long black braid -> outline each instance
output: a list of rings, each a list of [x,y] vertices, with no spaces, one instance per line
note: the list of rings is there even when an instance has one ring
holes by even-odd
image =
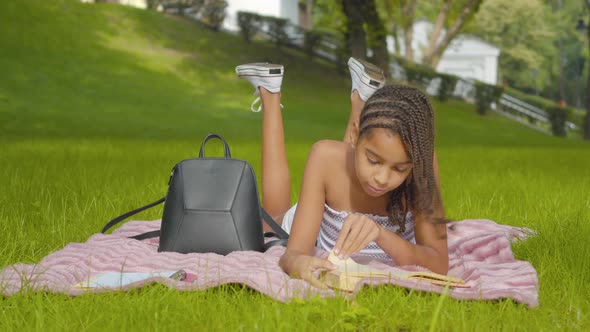
[[[376,91],[366,102],[360,116],[358,139],[370,134],[374,128],[383,128],[388,129],[393,133],[399,135],[413,165],[411,173],[401,185],[390,193],[387,209],[391,223],[399,225],[399,233],[405,232],[405,219],[408,211],[423,213],[433,216],[433,205],[442,204],[435,180],[433,165],[434,153],[434,116],[431,104],[425,94],[413,87],[398,85],[388,85]]]

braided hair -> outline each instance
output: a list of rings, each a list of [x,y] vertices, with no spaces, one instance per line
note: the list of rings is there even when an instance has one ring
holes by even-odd
[[[389,193],[387,210],[391,223],[399,225],[398,233],[405,233],[405,219],[408,211],[418,212],[433,216],[433,206],[441,203],[440,195],[435,181],[433,165],[434,153],[434,116],[431,104],[426,95],[416,88],[400,85],[387,85],[376,91],[366,102],[360,116],[358,140],[370,134],[375,128],[384,128],[399,136],[413,165],[411,173],[401,185]]]

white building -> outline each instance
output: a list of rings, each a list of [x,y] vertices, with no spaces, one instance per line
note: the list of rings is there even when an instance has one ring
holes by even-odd
[[[437,67],[437,71],[452,74],[464,78],[469,78],[478,80],[486,83],[495,85],[498,81],[498,57],[500,53],[500,49],[474,36],[461,34],[454,38],[442,55]],[[433,29],[433,24],[424,20],[419,20],[414,23],[412,46],[414,53],[415,62],[420,62],[423,56],[423,52],[427,46],[429,41],[430,35]],[[388,48],[390,52],[395,52],[394,42],[392,37],[388,37]],[[403,38],[403,33],[399,33],[401,37],[399,41],[401,54],[405,54],[405,50]],[[445,31],[443,31],[440,38],[443,39]]]
[[[147,8],[147,4],[146,0],[119,0],[119,3],[125,5],[127,5],[143,9],[145,9]],[[89,3],[93,3],[96,1],[94,0],[80,0],[82,2]]]
[[[238,31],[239,27],[237,23],[237,13],[240,11],[252,12],[261,15],[278,17],[288,19],[292,24],[299,25],[299,17],[298,0],[226,0],[228,5],[226,8],[226,17],[223,24],[224,29],[232,31]],[[147,8],[147,4],[146,0],[119,0],[120,4],[128,5],[144,9]],[[96,0],[79,0],[82,2],[93,2]]]
[[[298,24],[299,18],[298,0],[226,0],[228,4],[226,11],[226,17],[222,28],[232,31],[238,31],[239,29],[237,22],[237,13],[240,11],[252,12],[261,15],[278,17],[288,19],[293,24]]]

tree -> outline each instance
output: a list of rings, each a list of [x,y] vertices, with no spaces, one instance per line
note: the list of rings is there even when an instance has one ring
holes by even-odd
[[[557,55],[556,48],[554,44],[555,36],[555,30],[552,18],[546,5],[540,0],[486,0],[475,17],[473,32],[501,49],[499,60],[499,66],[502,78],[517,87],[533,87],[537,90],[549,84],[552,64]]]
[[[402,25],[404,31],[404,35],[406,59],[411,62],[414,62],[414,57],[412,45],[413,35],[413,25],[415,16],[417,0],[410,0],[408,1],[401,1]]]
[[[590,140],[590,92],[586,90],[586,115],[584,119],[584,133],[583,138],[586,140]],[[586,27],[586,34],[588,42],[589,49],[590,51],[590,28]],[[590,0],[585,0],[586,10],[587,8],[588,13],[590,13]],[[590,88],[590,70],[588,75],[587,82],[587,89]]]
[[[400,52],[398,36],[401,31],[404,35],[404,42],[405,56],[408,61],[413,62],[416,60],[421,60],[425,64],[435,68],[446,48],[457,35],[461,32],[464,27],[474,16],[483,0],[446,0],[430,1],[404,0],[381,0],[383,8],[387,18],[389,29],[394,37],[395,49]],[[415,59],[412,44],[414,36],[413,26],[416,17],[422,17],[435,22],[433,30],[429,38],[429,41],[423,53],[424,55],[422,59]],[[446,29],[446,33],[442,33]]]
[[[146,0],[146,3],[147,9],[154,10],[156,10],[161,3],[161,0]]]
[[[300,26],[306,30],[311,30],[313,27],[313,5],[314,1],[312,0],[300,0],[299,3]]]
[[[348,50],[350,50],[351,56],[358,58],[365,59],[367,47],[366,38],[364,27],[363,8],[364,10],[363,0],[341,0],[342,10],[346,18],[346,23],[344,35]]]
[[[384,12],[386,13],[387,22],[389,26],[387,30],[389,30],[393,38],[395,44],[394,47],[396,52],[400,52],[399,31],[403,32],[404,36],[404,46],[406,59],[410,62],[414,62],[414,57],[412,45],[413,35],[413,26],[417,4],[417,0],[384,0],[383,3]]]
[[[389,55],[387,47],[387,32],[383,23],[378,14],[376,5],[374,0],[370,1],[366,1],[363,10],[366,21],[368,44],[373,52],[375,64],[383,70],[386,77],[389,77]]]
[[[573,17],[578,17],[579,13],[584,11],[584,4],[578,1],[554,0],[544,0],[551,11],[549,16],[553,18],[552,23],[555,32],[554,45],[556,51],[554,55],[553,64],[550,68],[552,79],[548,85],[546,95],[554,99],[567,102],[567,104],[576,105],[581,108],[580,91],[578,86],[583,84],[580,82],[584,61],[583,55],[584,51],[583,43],[585,36],[581,36],[575,29],[575,19],[572,20]]]
[[[346,19],[345,38],[347,44],[347,48],[350,50],[351,56],[362,59],[366,58],[367,47],[370,47],[373,52],[375,64],[384,70],[387,76],[389,72],[389,57],[386,39],[387,35],[387,31],[380,16],[379,16],[375,0],[342,0],[342,10]]]
[[[315,0],[313,4],[312,17],[312,24],[314,29],[318,29],[336,32],[342,32],[345,30],[346,18],[343,13],[342,0],[337,1],[329,0]],[[306,0],[299,0],[304,1]]]
[[[422,60],[423,64],[436,68],[442,54],[453,39],[460,33],[464,26],[474,15],[478,10],[483,0],[443,0],[443,2],[436,19],[433,30],[430,36],[428,45],[426,49]],[[441,39],[442,30],[445,25],[449,26],[445,34]],[[458,13],[456,17],[451,14]]]

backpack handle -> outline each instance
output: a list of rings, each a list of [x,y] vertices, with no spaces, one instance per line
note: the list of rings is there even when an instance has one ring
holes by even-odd
[[[217,134],[208,134],[210,135],[206,136],[201,145],[199,154],[199,158],[204,158],[204,149],[206,142],[212,138],[216,138],[220,140],[221,140],[224,145],[225,154],[225,158],[231,158],[231,155],[229,147],[227,143],[224,138]]]

